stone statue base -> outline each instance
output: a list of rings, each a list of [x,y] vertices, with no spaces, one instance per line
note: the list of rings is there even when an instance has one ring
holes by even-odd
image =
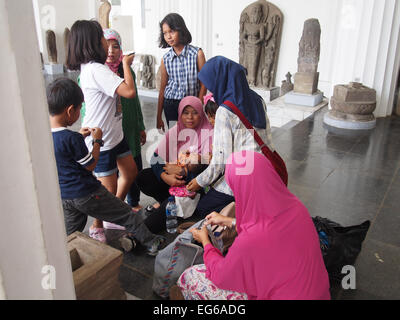
[[[314,107],[321,103],[323,100],[323,93],[320,91],[315,92],[317,93],[311,94],[307,94],[297,93],[293,91],[288,93],[284,96],[285,99],[285,103],[289,104],[302,105],[300,106]]]
[[[307,94],[311,95],[318,91],[319,72],[312,73],[298,72],[297,72],[294,77],[294,91],[297,93]]]
[[[46,64],[45,63],[44,68],[47,74],[54,75],[63,74],[64,72],[64,65],[62,64]]]
[[[266,102],[270,102],[276,99],[280,96],[280,87],[275,87],[264,89],[251,87],[251,89],[261,96],[264,100]]]
[[[357,120],[352,119],[348,117],[343,118],[341,117],[337,117],[337,113],[336,115],[333,111],[326,113],[324,117],[324,123],[329,126],[342,129],[355,130],[371,130],[375,128],[376,126],[376,120],[374,116],[373,119],[369,118],[370,120],[363,121]]]

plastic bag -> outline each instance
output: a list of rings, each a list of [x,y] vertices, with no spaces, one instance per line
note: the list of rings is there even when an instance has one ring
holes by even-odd
[[[331,285],[339,283],[345,275],[341,273],[343,267],[347,265],[354,265],[358,255],[361,251],[362,242],[364,241],[370,225],[370,221],[367,221],[359,225],[344,227],[328,219],[319,217],[314,217],[313,221],[320,239],[320,245],[325,265],[328,272]]]

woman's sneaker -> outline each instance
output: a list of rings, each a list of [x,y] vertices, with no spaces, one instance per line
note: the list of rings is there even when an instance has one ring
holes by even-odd
[[[106,239],[104,231],[104,228],[98,228],[90,227],[89,230],[89,234],[90,238],[94,239],[103,243],[106,243]]]
[[[164,237],[158,236],[153,242],[150,246],[147,247],[147,249],[146,253],[151,256],[155,256],[157,255],[159,251],[161,246],[166,240]]]

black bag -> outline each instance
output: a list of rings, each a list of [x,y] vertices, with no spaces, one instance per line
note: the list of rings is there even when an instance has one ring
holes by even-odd
[[[328,272],[331,285],[342,283],[342,278],[346,275],[341,273],[344,266],[349,265],[354,265],[355,261],[361,250],[361,247],[370,226],[370,221],[367,221],[359,225],[347,227],[343,227],[339,224],[325,218],[315,217],[313,221],[319,236],[321,249],[325,265]]]

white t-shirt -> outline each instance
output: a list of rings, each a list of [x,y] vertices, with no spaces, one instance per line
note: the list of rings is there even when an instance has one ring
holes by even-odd
[[[86,111],[82,126],[91,128],[98,127],[103,131],[104,146],[99,151],[106,151],[112,149],[120,143],[123,139],[122,120],[122,107],[120,101],[120,97],[116,94],[116,90],[124,80],[110,70],[108,66],[94,62],[90,62],[81,66],[80,83],[84,96],[86,107]],[[92,149],[92,137],[90,136],[84,140],[90,152]]]

